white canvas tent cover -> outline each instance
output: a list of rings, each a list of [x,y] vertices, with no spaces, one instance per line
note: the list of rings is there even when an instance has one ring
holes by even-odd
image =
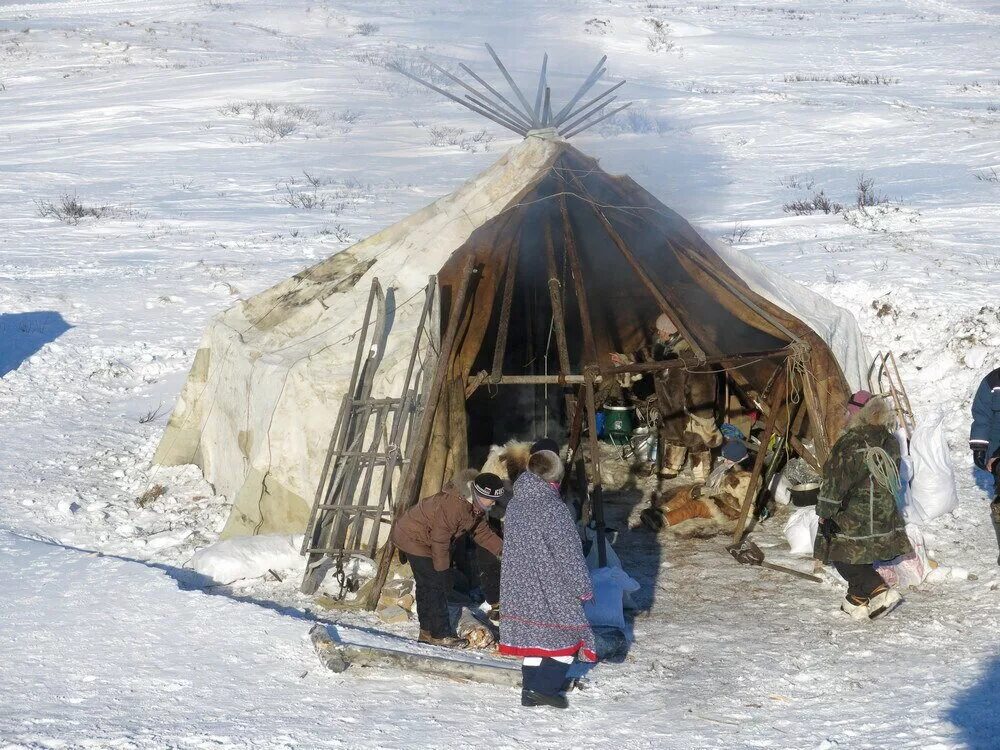
[[[423,291],[429,276],[438,272],[474,231],[507,209],[515,197],[540,180],[569,144],[558,137],[531,135],[477,177],[413,215],[214,317],[203,338],[188,377],[153,461],[165,465],[196,463],[217,492],[229,496],[234,503],[222,537],[264,533],[301,533],[305,527],[339,407],[348,384],[357,348],[353,335],[360,329],[372,278],[378,277],[384,289],[393,289],[396,303],[392,328],[372,393],[376,397],[397,396],[424,301]],[[736,249],[714,243],[715,251],[753,291],[808,324],[833,352],[851,388],[862,388],[869,359],[854,316],[812,291],[759,264]]]

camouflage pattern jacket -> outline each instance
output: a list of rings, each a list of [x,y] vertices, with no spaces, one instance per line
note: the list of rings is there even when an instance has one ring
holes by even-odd
[[[871,468],[873,451],[883,451],[898,472],[900,454],[898,442],[893,433],[895,418],[883,399],[874,398],[853,417],[846,429],[834,445],[825,466],[816,511],[821,519],[831,519],[838,528],[828,542],[822,532],[816,536],[814,556],[821,561],[862,564],[891,559],[912,550],[897,508],[891,471],[878,473],[889,474],[890,478],[874,476]]]

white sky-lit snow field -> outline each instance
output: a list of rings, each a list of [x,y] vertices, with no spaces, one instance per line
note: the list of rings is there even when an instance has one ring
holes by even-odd
[[[966,444],[970,393],[1000,352],[1000,246],[1000,6],[991,2],[916,0],[825,2],[362,2],[202,0],[7,2],[0,14],[0,748],[328,748],[479,747],[598,748],[987,748],[1000,746],[1000,581],[987,507],[988,478],[974,474]],[[620,550],[627,567],[662,554],[661,567],[639,575],[652,610],[635,621],[636,641],[626,663],[600,665],[565,713],[522,711],[515,691],[435,681],[387,672],[331,674],[320,669],[306,636],[312,617],[292,580],[202,590],[182,565],[220,529],[228,508],[193,469],[150,470],[149,460],[209,316],[429,203],[492,163],[516,138],[384,68],[424,52],[440,63],[490,71],[481,42],[490,41],[527,85],[548,50],[555,101],[562,101],[603,53],[635,110],[574,140],[611,172],[626,172],[689,219],[853,311],[873,350],[894,348],[918,414],[943,407],[963,501],[956,513],[925,528],[939,562],[977,577],[923,584],[891,618],[857,626],[836,610],[843,590],[735,565],[716,540],[676,542],[657,552],[639,535]],[[845,212],[796,215],[783,207],[822,192]],[[863,212],[853,208],[862,173],[892,202]],[[102,215],[67,224],[51,214],[65,195]],[[141,509],[135,500],[153,482],[167,494]],[[781,530],[764,525],[763,539],[778,542]]]

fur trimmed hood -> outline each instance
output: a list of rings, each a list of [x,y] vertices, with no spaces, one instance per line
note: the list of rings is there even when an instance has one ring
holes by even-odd
[[[476,469],[469,469],[458,470],[444,489],[446,491],[451,490],[471,503],[473,499],[473,493],[471,484],[479,473]]]
[[[860,410],[848,420],[845,430],[854,430],[869,426],[882,427],[893,433],[897,428],[896,416],[886,399],[875,395]]]
[[[548,482],[558,483],[562,480],[564,473],[564,469],[563,462],[557,454],[549,450],[542,450],[529,455],[527,470]]]

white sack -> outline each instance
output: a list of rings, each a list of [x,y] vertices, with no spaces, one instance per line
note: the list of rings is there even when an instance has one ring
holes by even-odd
[[[910,443],[910,457],[912,461],[913,476],[910,483],[911,493],[910,503],[902,508],[903,519],[908,523],[924,523],[940,516],[954,511],[959,502],[954,471],[943,427],[944,412],[938,411],[916,425]]]
[[[626,593],[637,591],[641,586],[620,567],[605,567],[590,571],[594,595],[592,599],[584,603],[584,612],[591,626],[602,626],[615,627],[624,631],[625,625],[623,606],[623,599]]]
[[[303,535],[262,535],[249,537],[237,537],[217,542],[196,552],[186,565],[223,585],[239,580],[261,577],[269,570],[282,571],[295,571],[304,570],[305,559],[299,553],[303,539]]]
[[[815,539],[818,532],[819,519],[813,506],[801,508],[793,513],[786,523],[783,530],[792,554],[796,555],[809,556],[813,554]]]
[[[782,474],[777,474],[772,478],[771,487],[772,496],[779,505],[788,505],[791,501],[789,480]]]
[[[885,582],[891,586],[902,588],[918,585],[924,581],[931,571],[926,545],[920,529],[914,524],[907,524],[905,529],[913,548],[913,552],[902,555],[890,561],[877,561],[873,565]]]

